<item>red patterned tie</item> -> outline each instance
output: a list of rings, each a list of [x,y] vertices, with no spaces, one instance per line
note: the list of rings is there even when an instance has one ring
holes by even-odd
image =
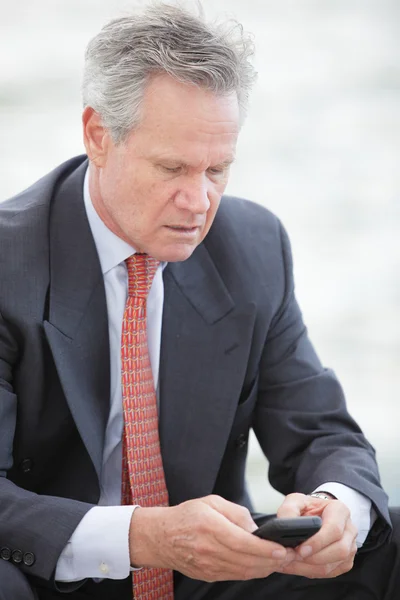
[[[168,506],[169,502],[161,456],[158,429],[158,418],[156,396],[147,343],[146,310],[146,300],[159,262],[145,254],[135,254],[126,260],[128,272],[128,294],[122,326],[121,349],[122,391],[124,422],[122,476],[122,504],[137,504],[143,507]],[[154,568],[144,568],[133,572],[133,590],[135,600],[173,600],[173,570]]]

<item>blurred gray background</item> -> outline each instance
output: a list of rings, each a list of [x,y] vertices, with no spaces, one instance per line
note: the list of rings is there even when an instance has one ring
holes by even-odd
[[[392,0],[202,0],[208,16],[235,16],[255,37],[257,52],[255,62],[259,75],[246,124],[239,140],[238,156],[227,192],[252,199],[272,209],[283,220],[292,240],[298,296],[309,331],[324,364],[333,367],[344,385],[350,410],[376,448],[382,477],[392,505],[400,505],[400,445],[399,440],[400,406],[400,165],[400,2]],[[83,151],[80,126],[80,83],[83,52],[87,42],[109,18],[143,2],[124,2],[116,0],[0,0],[0,201],[21,190],[62,161]],[[267,483],[267,464],[252,438],[248,473],[253,497],[259,510],[275,511],[281,498]]]

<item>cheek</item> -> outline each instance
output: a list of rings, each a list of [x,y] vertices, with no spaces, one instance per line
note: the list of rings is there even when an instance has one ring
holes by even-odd
[[[122,217],[124,215],[128,218],[141,212],[141,207],[137,200],[138,198],[142,198],[145,194],[139,178],[135,174],[125,169],[115,169],[115,171],[109,174],[106,184],[106,195],[110,210]]]
[[[101,174],[101,193],[104,203],[110,212],[119,212],[126,200],[125,200],[127,193],[127,179],[122,177],[121,171],[118,164],[107,164],[107,168],[105,168]]]
[[[215,194],[209,198],[210,202],[210,207],[207,213],[204,236],[207,232],[208,232],[212,224],[220,204],[221,197],[222,193],[221,195],[213,193]]]

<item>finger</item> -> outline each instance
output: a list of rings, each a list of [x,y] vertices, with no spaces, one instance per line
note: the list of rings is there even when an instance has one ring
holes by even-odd
[[[228,520],[223,515],[219,515],[221,520],[218,527],[215,528],[214,533],[215,539],[223,546],[232,550],[240,555],[249,555],[252,557],[261,557],[265,559],[278,561],[291,560],[295,559],[295,553],[293,549],[287,548],[273,541],[262,539],[244,530],[240,527]]]
[[[304,561],[309,564],[320,564],[320,565],[333,563],[347,560],[356,553],[357,548],[356,546],[357,528],[349,521],[341,539],[307,558],[303,556]],[[295,551],[301,555],[301,550],[299,549]]]
[[[259,556],[258,557],[246,555],[240,556],[236,553],[224,548],[219,552],[218,547],[214,547],[210,552],[208,563],[210,567],[202,570],[205,571],[214,572],[214,578],[216,573],[223,573],[222,579],[229,580],[245,580],[265,577],[278,570],[284,568],[287,563],[286,561],[275,561],[266,559]]]
[[[210,505],[214,500],[203,501],[199,499],[185,502],[175,507],[147,509],[143,508],[138,511],[163,511],[162,530],[167,539],[167,552],[161,552],[160,566],[177,570],[192,578],[213,581],[236,579],[246,579],[252,577],[265,577],[282,567],[287,554],[286,549],[277,544],[260,539],[233,523]],[[270,556],[277,547],[281,551],[280,560]],[[290,561],[295,557],[292,549]],[[168,560],[164,558],[168,553]]]
[[[354,563],[354,556],[350,556],[347,560],[325,565],[312,565],[302,562],[294,562],[282,568],[282,573],[303,576],[309,578],[334,578],[351,570]]]
[[[225,522],[220,521],[221,527],[216,528],[214,532],[215,536],[222,545],[235,551],[241,554],[248,554],[252,556],[261,556],[265,558],[280,561],[290,561],[294,559],[295,555],[293,549],[287,549],[279,544],[268,540],[264,540],[255,536],[247,535],[257,529],[257,525],[253,521],[248,509],[230,502],[219,496],[212,495],[202,499],[207,505],[217,511],[221,518],[225,518],[229,523],[231,527],[227,528]],[[247,528],[243,527],[247,522]]]
[[[256,530],[257,526],[251,516],[250,512],[247,508],[228,501],[222,497],[217,495],[211,495],[202,499],[206,503],[233,523],[247,531],[252,532]]]
[[[302,544],[297,550],[302,558],[307,558],[320,552],[342,538],[348,522],[350,518],[350,511],[344,504],[337,500],[328,501],[321,514],[322,522],[322,526],[318,533]]]
[[[351,570],[352,569],[354,565],[355,555],[357,553],[353,553],[355,554],[347,561],[341,564],[330,572],[329,577],[332,578],[336,577]]]
[[[304,562],[294,561],[292,563],[281,568],[278,572],[285,574],[300,576],[306,577],[311,579],[318,578],[328,578],[332,576],[331,574],[335,572],[339,572],[343,561],[337,563],[325,565],[311,565]]]
[[[278,566],[283,561],[292,561],[295,557],[294,549],[288,549],[275,542],[262,539],[250,533],[234,523],[229,519],[231,507],[224,506],[215,497],[211,500],[207,499],[208,508],[211,512],[210,519],[204,515],[201,528],[207,533],[212,535],[214,540],[222,546],[235,552],[241,557],[247,554],[253,557],[260,557],[265,560],[272,560],[276,561]],[[228,517],[212,507],[214,506],[225,511]]]
[[[184,542],[184,552],[179,554],[178,570],[193,578],[204,579],[211,581],[244,579],[265,577],[287,564],[287,560],[276,560],[262,552],[267,548],[276,545],[257,538],[239,528],[210,507],[203,516],[203,526],[200,532],[200,536],[188,543]],[[233,549],[226,544],[226,540],[230,538],[231,529],[237,530],[238,535],[259,543],[262,548],[254,555],[243,553],[242,543],[238,549]],[[294,550],[289,549],[289,560],[293,560],[295,556]]]
[[[277,518],[295,518],[301,516],[303,512],[307,506],[309,497],[303,494],[297,493],[293,493],[286,496],[282,504],[279,508],[277,512]]]
[[[294,493],[287,496],[278,511],[277,516],[281,518],[303,516],[310,516],[321,515],[326,505],[336,499],[332,498],[326,499],[326,500],[298,493]]]

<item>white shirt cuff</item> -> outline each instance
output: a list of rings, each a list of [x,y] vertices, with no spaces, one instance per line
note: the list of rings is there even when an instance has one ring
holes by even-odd
[[[363,544],[371,528],[377,517],[376,513],[372,506],[371,500],[359,492],[343,484],[336,482],[328,482],[319,486],[314,492],[321,492],[325,491],[332,494],[349,508],[352,521],[359,531],[356,539],[357,547],[360,548]]]
[[[60,582],[70,582],[79,581],[86,578],[101,579],[107,578],[112,579],[125,579],[130,574],[129,531],[131,518],[136,506],[96,506],[88,511],[72,535],[69,541],[61,554],[57,564],[55,579]]]

